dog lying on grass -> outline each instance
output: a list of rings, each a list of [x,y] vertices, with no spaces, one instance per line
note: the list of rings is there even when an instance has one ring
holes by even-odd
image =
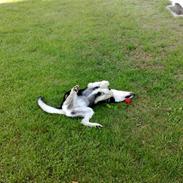
[[[55,108],[50,106],[45,103],[44,102],[42,97],[38,97],[38,104],[42,110],[48,113],[55,114],[60,114],[65,115],[69,117],[82,117],[81,123],[86,126],[91,127],[103,127],[101,124],[97,123],[89,122],[92,117],[94,113],[92,107],[96,105],[97,104],[105,102],[106,103],[110,103],[121,102],[125,100],[127,98],[132,98],[134,97],[134,93],[126,91],[121,91],[109,88],[109,82],[107,81],[101,81],[99,82],[89,83],[86,88],[82,89],[80,89],[78,85],[74,86],[71,90],[65,93],[63,100],[59,108]]]

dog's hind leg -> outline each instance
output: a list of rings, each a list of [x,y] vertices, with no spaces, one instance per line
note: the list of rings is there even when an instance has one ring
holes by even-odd
[[[83,125],[90,127],[103,127],[101,124],[97,123],[90,122],[90,120],[92,117],[94,113],[93,109],[88,107],[79,107],[71,111],[72,117],[83,117],[83,118],[81,122]]]
[[[84,117],[81,122],[83,125],[90,127],[100,127],[98,128],[103,127],[102,125],[98,123],[94,123],[89,121],[93,115],[94,113],[92,109],[90,107],[89,109],[91,110],[87,110],[89,111],[85,113]]]

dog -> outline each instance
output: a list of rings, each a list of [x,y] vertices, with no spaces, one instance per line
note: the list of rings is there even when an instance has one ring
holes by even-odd
[[[109,88],[109,82],[107,81],[100,81],[98,82],[89,83],[86,88],[82,89],[80,89],[78,85],[74,86],[70,91],[66,92],[59,108],[55,108],[48,105],[44,102],[43,97],[39,97],[38,100],[38,104],[40,108],[44,111],[48,113],[55,114],[59,114],[64,115],[70,117],[82,117],[81,123],[86,126],[89,127],[103,127],[102,125],[98,123],[90,122],[90,120],[93,116],[94,112],[92,108],[93,107],[98,104],[103,103],[112,103],[121,102],[125,100],[127,98],[133,98],[135,93],[126,91],[121,91]]]

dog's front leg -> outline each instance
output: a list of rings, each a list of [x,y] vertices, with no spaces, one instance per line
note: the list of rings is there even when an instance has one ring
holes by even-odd
[[[95,89],[88,97],[89,98],[95,96],[93,95],[97,95],[97,96],[94,102],[95,104],[101,101],[106,100],[112,97],[113,95],[112,91],[107,88],[97,88],[99,89]]]
[[[79,92],[79,86],[77,85],[72,88],[70,93],[69,96],[68,96],[63,104],[63,108],[72,109],[74,108],[76,102],[77,94],[78,90]]]
[[[106,81],[105,80],[97,82],[89,83],[87,87],[92,89],[95,88],[108,88],[109,86],[109,81]]]

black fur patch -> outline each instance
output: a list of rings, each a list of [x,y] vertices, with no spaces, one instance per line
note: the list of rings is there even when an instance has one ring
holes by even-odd
[[[77,94],[79,96],[81,96],[83,92],[84,91],[88,88],[83,88],[85,89],[80,89]]]
[[[71,91],[70,89],[69,91],[65,93],[59,108],[61,109],[63,104],[64,103],[66,99],[69,95]]]
[[[99,88],[99,86],[97,86],[92,89],[95,90]]]
[[[67,98],[70,94],[71,90],[67,91],[64,95],[64,96],[60,105],[60,109],[61,109],[63,104]],[[84,89],[80,89],[77,94],[79,96],[81,96],[83,91],[87,89],[85,87]]]
[[[115,99],[116,98],[112,97],[108,99],[107,98],[106,103],[115,103]]]
[[[77,113],[74,111],[72,111],[71,114],[74,115]]]
[[[94,103],[89,106],[90,107],[94,107],[100,104],[112,103],[116,103],[114,97],[111,97],[111,98],[101,101],[96,104],[94,104]]]

